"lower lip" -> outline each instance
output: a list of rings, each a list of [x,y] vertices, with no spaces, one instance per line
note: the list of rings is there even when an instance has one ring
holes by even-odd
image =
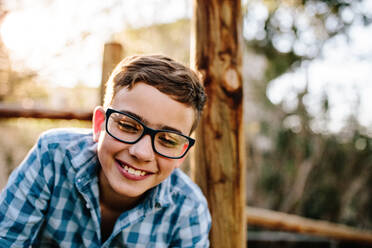
[[[143,176],[139,175],[135,175],[131,174],[122,167],[120,165],[117,161],[116,164],[116,165],[120,173],[126,178],[130,180],[138,181],[143,180],[149,176],[151,174],[147,174]]]

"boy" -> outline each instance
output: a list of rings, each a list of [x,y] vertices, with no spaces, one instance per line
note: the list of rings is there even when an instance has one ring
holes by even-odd
[[[11,174],[7,185],[0,197],[0,247],[198,247],[209,247],[208,235],[211,224],[211,220],[206,201],[198,187],[185,175],[178,168],[184,160],[186,154],[195,141],[189,136],[195,128],[200,116],[206,98],[203,88],[194,72],[182,65],[164,56],[153,55],[151,56],[135,56],[125,59],[116,67],[107,83],[104,107],[95,107],[93,119],[93,130],[88,132],[77,129],[60,129],[44,133],[23,163]]]

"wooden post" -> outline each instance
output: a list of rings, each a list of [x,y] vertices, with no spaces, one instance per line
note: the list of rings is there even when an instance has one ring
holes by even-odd
[[[193,178],[203,191],[207,198],[212,216],[212,228],[210,236],[211,247],[235,248],[246,246],[245,195],[245,163],[243,125],[243,111],[242,66],[242,39],[241,35],[242,21],[240,0],[194,0],[194,13],[192,27],[191,54],[191,65],[201,73],[208,96],[207,104],[198,129],[196,133],[197,143],[195,150],[194,161],[190,164]]]
[[[105,86],[108,79],[111,73],[117,64],[121,61],[123,54],[123,52],[122,45],[118,43],[106,43],[104,46],[104,50],[102,68],[102,74],[100,92],[100,99],[101,103],[99,104],[103,104]]]

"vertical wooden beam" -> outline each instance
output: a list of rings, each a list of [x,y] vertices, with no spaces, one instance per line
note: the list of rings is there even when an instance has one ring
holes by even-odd
[[[100,104],[103,104],[105,86],[108,79],[111,73],[115,67],[121,60],[123,56],[123,52],[122,45],[118,43],[106,43],[104,46],[103,58],[102,67],[102,74],[100,92]]]
[[[197,143],[195,150],[194,160],[191,164],[192,177],[202,189],[207,198],[212,216],[212,228],[210,236],[211,247],[237,248],[246,246],[245,195],[245,156],[243,128],[243,99],[242,76],[242,42],[241,31],[242,25],[241,0],[194,0],[194,13],[192,27],[191,54],[191,64],[201,73],[208,96],[207,104],[198,129],[196,133]]]

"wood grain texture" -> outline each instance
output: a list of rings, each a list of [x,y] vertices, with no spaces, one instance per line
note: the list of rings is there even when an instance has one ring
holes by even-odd
[[[245,163],[243,125],[243,104],[242,71],[241,4],[239,0],[221,1],[195,0],[194,5],[194,15],[192,23],[191,64],[202,76],[208,99],[204,113],[196,133],[197,142],[194,153],[194,160],[191,164],[193,179],[202,189],[207,198],[212,216],[212,228],[210,236],[211,247],[219,247],[230,248],[245,247],[246,241],[245,200]]]

